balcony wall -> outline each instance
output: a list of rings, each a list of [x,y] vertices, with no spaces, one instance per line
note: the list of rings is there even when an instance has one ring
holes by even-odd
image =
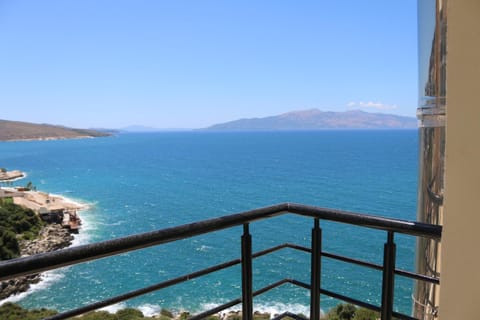
[[[440,320],[453,320],[480,319],[480,293],[480,188],[480,0],[453,0],[448,3],[448,42],[447,104],[446,163],[445,215],[442,243],[442,264],[440,306]]]

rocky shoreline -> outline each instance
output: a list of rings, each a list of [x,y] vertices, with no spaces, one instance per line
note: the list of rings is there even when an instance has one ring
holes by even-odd
[[[74,238],[71,233],[60,224],[47,224],[42,229],[36,239],[32,240],[22,240],[19,242],[21,255],[22,257],[58,250],[70,246]],[[27,291],[30,287],[30,285],[41,281],[41,274],[33,274],[35,275],[24,276],[0,282],[0,301],[14,295]]]
[[[1,168],[0,171],[0,182],[12,181],[23,178],[27,175],[25,173],[18,170],[8,171],[4,168]]]
[[[32,240],[20,240],[21,235],[17,235],[17,240],[21,257],[54,251],[70,246],[74,238],[72,233],[78,233],[81,223],[81,221],[77,214],[77,210],[81,210],[86,208],[86,206],[75,202],[62,196],[54,195],[36,190],[36,188],[30,183],[25,187],[0,187],[0,200],[8,199],[17,205],[31,210],[36,213],[45,224],[40,230],[37,237]],[[29,290],[32,284],[36,284],[42,280],[41,274],[35,274],[7,280],[0,282],[0,301],[10,297]],[[18,170],[8,170],[4,168],[0,168],[0,182],[9,182],[24,178],[27,174]]]

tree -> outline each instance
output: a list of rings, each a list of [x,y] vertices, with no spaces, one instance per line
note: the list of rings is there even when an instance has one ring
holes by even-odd
[[[329,311],[327,315],[327,320],[353,320],[356,311],[356,307],[354,305],[350,304],[339,304],[334,308]]]
[[[15,233],[9,231],[5,228],[0,227],[0,260],[5,260],[14,258],[20,256],[20,250],[18,242]]]
[[[19,206],[10,201],[0,201],[0,258],[1,260],[14,258],[19,256],[20,252],[17,239],[17,235],[22,235],[22,237],[31,239],[36,237],[44,223],[41,220],[33,211]]]
[[[34,187],[32,182],[30,180],[25,187],[25,189],[32,190]]]
[[[379,313],[365,308],[358,308],[355,313],[353,320],[375,320],[380,318],[380,317]]]

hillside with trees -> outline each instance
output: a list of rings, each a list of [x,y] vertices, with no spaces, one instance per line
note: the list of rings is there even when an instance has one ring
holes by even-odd
[[[6,199],[0,199],[0,260],[11,259],[20,256],[20,248],[18,240],[23,239],[32,239],[36,237],[44,223],[41,220],[32,210],[21,207]]]

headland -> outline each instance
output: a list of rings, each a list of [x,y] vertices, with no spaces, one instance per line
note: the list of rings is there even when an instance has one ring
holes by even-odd
[[[4,168],[0,168],[0,182],[5,181],[12,181],[23,178],[27,175],[26,174],[18,170],[8,171]]]
[[[78,214],[78,211],[86,208],[86,206],[61,196],[38,191],[29,182],[28,187],[0,187],[0,205],[10,203],[33,211],[41,221],[42,226],[36,237],[32,239],[26,239],[17,234],[19,251],[21,257],[58,250],[70,246],[74,238],[73,234],[78,233],[81,226],[81,220]],[[37,283],[41,281],[41,274],[35,274],[0,282],[0,300],[1,300],[28,290],[31,284]],[[8,172],[7,179],[0,179],[0,182],[10,181],[12,176],[22,177],[26,175],[18,170]]]
[[[0,120],[0,141],[18,141],[41,140],[75,139],[82,138],[104,137],[112,135],[112,131],[70,128],[62,126],[45,124],[38,124],[25,122],[4,120]]]

